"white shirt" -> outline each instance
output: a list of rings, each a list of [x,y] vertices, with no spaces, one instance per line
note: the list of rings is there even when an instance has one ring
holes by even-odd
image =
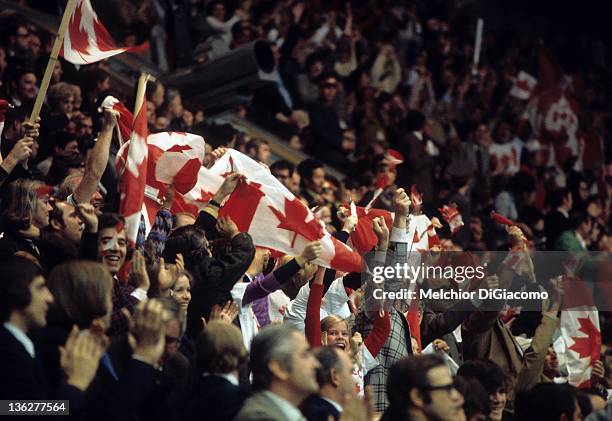
[[[240,326],[244,344],[246,349],[250,350],[252,340],[259,330],[259,325],[256,317],[252,309],[252,303],[245,305],[241,304],[247,287],[249,283],[239,281],[234,286],[231,291],[232,298],[238,307],[239,309],[238,318],[240,322]]]
[[[305,419],[299,409],[292,404],[288,401],[272,392],[268,391],[262,392],[273,401],[278,407],[281,411],[285,417],[286,421],[301,421]]]
[[[33,342],[30,339],[23,331],[13,324],[9,322],[5,322],[3,325],[5,329],[6,329],[20,342],[31,357],[35,359],[35,351]]]

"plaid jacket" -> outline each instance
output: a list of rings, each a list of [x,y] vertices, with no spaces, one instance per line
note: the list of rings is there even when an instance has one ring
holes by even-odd
[[[395,363],[404,357],[411,354],[411,346],[409,328],[406,320],[402,313],[393,308],[390,312],[391,329],[387,340],[376,357],[380,365],[370,370],[365,377],[365,385],[371,385],[373,389],[375,408],[376,412],[384,412],[389,403],[387,398],[386,389],[386,381],[391,368]],[[357,315],[353,330],[361,333],[364,340],[373,329],[372,321],[362,312]]]
[[[387,340],[376,357],[380,365],[369,371],[365,377],[364,384],[372,386],[375,406],[375,411],[383,413],[389,404],[386,392],[386,381],[391,368],[396,362],[412,353],[409,327],[406,319],[402,313],[403,303],[395,302],[392,306],[386,305],[390,312],[391,329]],[[365,340],[373,328],[373,323],[365,311],[361,311],[356,317],[352,332],[359,332]],[[405,262],[409,259],[407,244],[393,242],[389,245],[395,251],[387,256],[387,265],[391,265],[397,262]],[[402,286],[397,283],[393,283],[394,289]],[[366,295],[370,293],[369,288],[366,287]]]

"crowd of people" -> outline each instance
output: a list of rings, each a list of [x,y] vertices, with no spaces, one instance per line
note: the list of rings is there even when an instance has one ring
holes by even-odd
[[[253,243],[252,237],[219,211],[242,177],[232,173],[198,214],[172,213],[173,195],[168,193],[150,233],[131,248],[119,208],[121,197],[116,170],[118,113],[100,104],[110,94],[131,105],[133,98],[113,85],[106,61],[79,67],[60,59],[56,64],[40,119],[28,121],[54,37],[21,16],[0,11],[0,121],[5,123],[1,136],[0,191],[0,400],[68,399],[71,417],[80,419],[225,420],[612,420],[612,406],[606,404],[612,384],[612,318],[600,310],[601,350],[594,355],[589,387],[572,387],[553,343],[565,292],[556,280],[537,279],[552,297],[540,304],[542,311],[511,311],[502,299],[484,304],[419,302],[417,323],[409,323],[407,307],[398,304],[376,312],[364,305],[372,283],[367,273],[343,273],[314,265],[323,252],[319,241],[310,242],[298,256],[277,256]],[[409,218],[421,214],[444,219],[439,209],[448,204],[460,213],[465,224],[455,229],[438,226],[439,250],[464,252],[507,249],[520,243],[533,251],[612,252],[609,93],[605,61],[584,60],[581,127],[604,138],[603,156],[587,165],[575,157],[560,163],[550,159],[551,148],[518,121],[528,102],[509,95],[519,70],[535,66],[537,41],[517,34],[486,32],[478,70],[473,73],[474,1],[395,2],[189,1],[152,0],[129,3],[139,19],[117,19],[124,31],[112,32],[120,45],[137,45],[143,36],[151,40],[150,59],[164,71],[204,61],[259,38],[268,41],[274,54],[276,82],[257,91],[252,100],[234,111],[313,156],[295,165],[285,160],[273,160],[270,143],[209,119],[196,97],[164,87],[163,78],[147,85],[146,100],[149,133],[180,131],[203,135],[207,145],[203,166],[209,167],[232,147],[264,165],[292,193],[311,208],[331,235],[346,244],[360,220],[346,214],[347,203],[394,212],[391,225],[377,218],[371,222],[376,251],[389,252],[398,263],[407,258]],[[485,282],[503,288],[526,269],[506,268]],[[56,13],[61,2],[20,1]],[[493,211],[514,223],[507,229],[489,216]],[[346,175],[342,180],[327,173],[326,164]]]

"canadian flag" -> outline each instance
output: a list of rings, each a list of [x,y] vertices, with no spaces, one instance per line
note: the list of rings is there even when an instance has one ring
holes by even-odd
[[[174,184],[176,206],[175,210],[183,204],[183,195],[189,194],[196,186],[200,169],[205,155],[205,141],[201,136],[182,132],[162,132],[148,136],[147,141],[148,158],[147,163],[145,195],[143,213],[145,217],[146,234],[150,231],[157,212],[169,186]],[[129,151],[129,144],[125,143],[118,153],[117,166],[119,172],[124,167],[124,163]]]
[[[263,166],[240,152],[230,149],[211,167],[210,172],[222,178],[236,171],[246,176],[246,181],[239,183],[235,190],[222,206],[219,215],[231,217],[241,231],[250,233],[255,245],[269,248],[295,256],[311,241],[319,240],[323,247],[323,253],[315,263],[324,266],[347,272],[361,272],[362,259],[359,254],[327,233],[322,222],[315,218],[312,212]]]
[[[537,79],[528,73],[524,71],[520,71],[516,79],[515,79],[513,87],[511,89],[509,94],[514,97],[523,100],[529,99],[537,83]]]
[[[148,41],[136,47],[117,47],[107,29],[102,25],[89,0],[77,0],[77,3],[70,17],[68,25],[60,51],[60,54],[68,61],[74,64],[90,64],[127,51],[134,52],[142,51],[148,49]]]
[[[599,359],[601,350],[601,333],[598,312],[594,305],[591,291],[584,281],[574,276],[564,276],[564,300],[560,320],[561,341],[555,344],[556,348],[561,347],[564,351],[566,368],[569,383],[579,388],[590,387],[590,381],[593,364]]]
[[[133,129],[129,143],[125,143],[129,146],[121,180],[120,213],[126,220],[125,227],[128,241],[132,247],[136,242],[144,198],[145,188],[147,177],[147,158],[148,154],[147,143],[147,124],[146,99],[144,99],[142,104],[139,109],[133,123]]]

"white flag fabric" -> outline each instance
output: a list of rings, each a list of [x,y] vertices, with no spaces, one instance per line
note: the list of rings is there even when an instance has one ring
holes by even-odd
[[[589,388],[593,364],[599,359],[601,350],[601,334],[598,311],[593,303],[592,293],[585,282],[574,276],[564,276],[564,301],[560,319],[560,325],[561,337],[565,351],[565,370],[568,374],[568,383],[580,388]]]
[[[134,52],[142,51],[148,49],[148,41],[142,44],[134,47],[117,47],[107,29],[102,25],[89,0],[78,0],[74,10],[70,17],[68,25],[60,51],[60,55],[73,64],[91,64],[127,51]]]

